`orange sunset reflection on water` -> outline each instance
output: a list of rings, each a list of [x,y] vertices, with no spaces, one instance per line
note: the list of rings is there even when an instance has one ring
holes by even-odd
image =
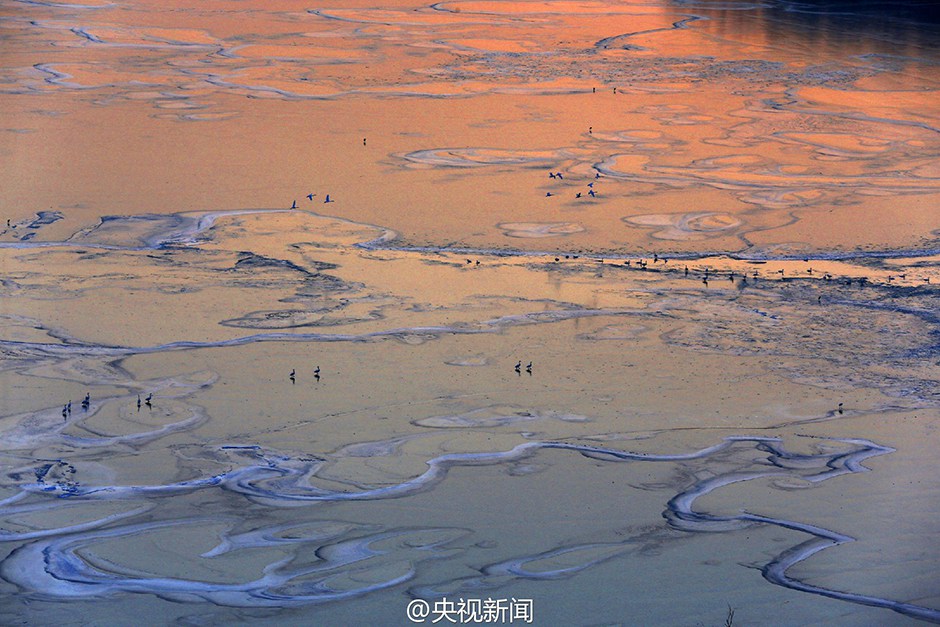
[[[518,600],[534,624],[880,624],[940,622],[940,486],[931,473],[940,414],[937,287],[940,283],[940,21],[931,3],[548,0],[343,1],[319,5],[292,0],[0,0],[0,545],[0,623],[191,624],[416,624],[410,608],[427,607],[426,622],[446,622],[444,601]]]

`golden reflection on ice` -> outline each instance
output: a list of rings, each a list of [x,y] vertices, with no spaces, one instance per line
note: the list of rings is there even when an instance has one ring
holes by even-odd
[[[0,0],[0,402],[0,623],[118,623],[143,615],[162,623],[404,624],[411,599],[532,598],[537,624],[719,624],[731,605],[743,623],[938,621],[937,484],[929,479],[938,414],[937,287],[940,282],[940,118],[935,21],[899,6],[832,11],[786,3],[445,0],[439,3],[200,2]]]

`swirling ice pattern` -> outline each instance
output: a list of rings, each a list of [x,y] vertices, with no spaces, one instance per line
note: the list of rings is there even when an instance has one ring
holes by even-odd
[[[658,239],[671,240],[696,240],[727,235],[742,225],[743,221],[731,215],[714,212],[696,212],[681,214],[653,214],[627,217],[622,220],[630,225],[654,230],[653,237]]]
[[[507,237],[518,238],[543,238],[565,236],[581,232],[585,230],[580,224],[571,222],[507,222],[496,225]]]
[[[834,439],[849,449],[833,453],[802,455],[787,451],[776,437],[734,436],[700,450],[683,454],[633,453],[615,449],[563,442],[525,442],[503,452],[444,454],[429,460],[425,473],[398,484],[353,492],[326,489],[309,484],[323,461],[263,453],[256,446],[231,446],[223,448],[266,461],[264,465],[251,465],[211,477],[158,486],[102,486],[63,491],[36,484],[24,485],[20,489],[75,501],[140,499],[211,488],[225,489],[271,506],[406,498],[435,488],[454,467],[503,464],[527,458],[544,449],[566,450],[605,462],[675,462],[709,458],[730,448],[747,444],[768,454],[769,469],[752,470],[738,469],[698,481],[669,500],[663,515],[673,528],[689,532],[727,532],[758,524],[773,525],[806,533],[812,538],[775,556],[763,569],[764,577],[773,584],[846,601],[891,610],[912,617],[940,623],[940,610],[813,585],[787,575],[788,569],[823,549],[852,541],[852,537],[810,524],[744,512],[726,516],[695,511],[696,499],[731,484],[765,478],[797,477],[815,484],[844,474],[868,471],[862,464],[866,459],[894,451],[865,439]],[[373,533],[321,546],[317,553],[324,559],[311,566],[290,568],[290,556],[267,566],[262,577],[245,583],[221,584],[166,577],[120,576],[83,560],[80,549],[103,539],[146,533],[180,525],[214,523],[212,519],[151,522],[93,530],[61,529],[62,538],[39,537],[10,554],[0,565],[0,573],[8,581],[43,596],[61,598],[105,596],[125,592],[145,592],[178,601],[204,601],[239,607],[292,606],[346,598],[401,584],[415,576],[414,565],[424,557],[433,557],[464,532],[443,529],[397,530]],[[564,547],[483,567],[481,577],[451,583],[471,589],[485,588],[495,578],[551,579],[568,576],[620,554],[626,547],[609,544],[589,544]],[[391,540],[410,555],[407,564],[395,577],[350,589],[331,588],[330,579],[344,569],[368,568],[367,561],[390,550],[374,545]],[[222,536],[222,543],[202,556],[208,558],[241,548],[317,542],[321,545],[331,532],[286,538],[276,535],[289,527],[281,526]],[[550,565],[553,560],[581,555],[578,564],[535,569],[527,568],[526,563],[539,561]]]
[[[122,436],[81,437],[61,433],[72,424],[81,425],[92,418],[104,403],[97,401],[81,414],[69,415],[66,421],[62,419],[59,408],[50,408],[38,411],[6,417],[13,423],[13,427],[2,430],[3,440],[0,444],[0,450],[11,450],[36,447],[41,443],[57,443],[78,449],[107,447],[121,445],[141,445],[161,438],[179,431],[194,429],[207,421],[208,417],[203,409],[195,406],[187,406],[183,409],[190,411],[190,416],[181,420],[166,424],[158,428]],[[133,399],[129,396],[107,400],[129,402]]]
[[[430,167],[465,168],[492,166],[546,167],[556,164],[566,158],[567,154],[563,151],[541,151],[519,150],[513,151],[488,148],[439,148],[411,152],[397,157],[410,164]]]
[[[694,484],[668,501],[664,515],[671,527],[688,532],[729,532],[760,523],[806,532],[811,539],[778,555],[764,567],[764,576],[772,583],[797,590],[891,610],[922,619],[940,621],[937,610],[880,598],[819,587],[788,576],[789,568],[823,549],[853,540],[846,535],[809,524],[761,516],[747,512],[729,517],[697,512],[692,508],[698,497],[729,485],[766,477],[797,477],[811,483],[866,470],[861,464],[868,457],[892,451],[865,440],[841,440],[851,451],[813,456],[788,453],[775,438],[738,437],[686,455],[642,455],[605,448],[558,442],[529,442],[502,452],[442,455],[429,461],[426,473],[396,485],[346,492],[310,485],[325,461],[266,452],[254,445],[221,447],[219,453],[234,458],[233,470],[216,475],[151,486],[83,485],[42,472],[35,483],[3,486],[18,491],[0,503],[0,515],[8,517],[84,504],[126,503],[130,509],[59,527],[2,533],[0,541],[27,542],[0,564],[0,575],[30,593],[55,598],[83,598],[142,591],[179,601],[206,602],[241,607],[284,607],[348,598],[411,581],[421,560],[448,556],[447,542],[415,543],[413,534],[452,537],[454,530],[356,530],[332,543],[323,534],[288,538],[280,535],[286,528],[279,526],[223,534],[220,544],[203,555],[205,559],[251,547],[297,547],[317,543],[318,552],[340,556],[319,567],[291,568],[289,558],[272,563],[257,580],[222,585],[203,581],[109,572],[82,559],[83,549],[102,540],[140,535],[198,522],[190,519],[120,524],[150,509],[135,506],[142,500],[178,496],[206,490],[223,490],[271,507],[301,507],[321,503],[407,498],[436,487],[454,467],[516,463],[545,449],[567,450],[605,462],[672,462],[704,459],[743,443],[770,454],[772,469],[744,467]],[[637,309],[562,309],[502,316],[473,324],[399,328],[361,334],[259,334],[218,342],[177,342],[145,347],[88,345],[64,336],[61,343],[3,341],[0,346],[27,360],[57,361],[83,356],[113,360],[128,356],[213,346],[233,346],[264,341],[351,341],[418,334],[494,333],[510,327],[588,317],[637,314]],[[150,250],[171,243],[194,243],[220,217],[254,212],[207,212],[131,220],[130,229],[107,229],[121,219],[106,220],[63,243],[14,242],[8,247],[32,249],[48,245]],[[627,551],[628,545],[594,543],[551,548],[538,554],[512,558],[482,568],[480,576],[450,582],[446,587],[472,590],[503,585],[507,579],[555,579],[568,577]],[[205,419],[203,412],[181,403],[192,415],[157,429],[127,436],[76,438],[61,433],[63,426],[57,408],[14,417],[14,428],[3,435],[7,447],[32,447],[45,436],[79,450],[140,443],[197,426]],[[529,419],[583,420],[566,414],[526,414],[494,409],[414,423],[425,428],[496,426]],[[353,588],[336,583],[339,578],[387,555],[379,546],[400,540],[407,555],[388,555],[394,574]],[[363,247],[381,248],[394,238],[393,232],[375,229],[381,234]],[[156,388],[179,387],[182,393],[207,383],[151,382]],[[88,419],[105,403],[130,401],[128,396],[97,399],[90,405]],[[368,455],[371,448],[343,452],[339,455]],[[111,382],[133,389],[141,384],[115,379]],[[41,322],[18,321],[41,330]],[[416,588],[413,594],[431,594]]]
[[[121,593],[149,593],[178,602],[206,601],[219,605],[235,607],[289,607],[345,599],[403,583],[414,575],[413,565],[423,559],[433,559],[441,547],[467,533],[448,529],[408,529],[374,533],[318,547],[317,553],[320,558],[311,566],[291,567],[293,555],[268,565],[261,577],[253,581],[229,584],[164,577],[133,577],[107,571],[88,563],[79,553],[80,549],[97,541],[186,525],[215,524],[219,520],[207,518],[144,523],[98,531],[75,534],[51,541],[33,543],[16,550],[0,565],[0,574],[9,581],[52,598],[81,598],[110,596]],[[331,579],[344,579],[349,572],[367,571],[375,559],[404,552],[411,558],[402,562],[402,573],[392,578],[350,588],[331,585]],[[320,544],[324,538],[314,536],[301,540],[277,537],[276,533],[286,528],[281,526],[254,531],[250,536],[254,542],[240,541],[241,546],[272,546],[314,542]],[[377,548],[377,544],[387,545],[391,540],[393,548]],[[206,555],[213,556],[225,551],[215,551]]]
[[[112,358],[205,348],[235,347],[263,342],[357,342],[387,339],[409,342],[417,338],[429,339],[452,335],[498,334],[514,327],[593,317],[671,315],[665,311],[676,308],[662,301],[659,312],[646,308],[614,308],[589,309],[560,303],[545,311],[505,315],[483,320],[439,325],[397,326],[360,333],[326,333],[263,332],[217,341],[179,341],[140,346],[90,344],[36,321],[22,323],[42,333],[33,333],[16,340],[0,340],[0,348],[16,359],[7,360],[0,367],[56,363],[63,359]],[[286,210],[264,210],[257,209],[220,212],[195,212],[164,216],[110,217],[60,242],[0,242],[0,248],[37,251],[48,247],[80,246],[84,249],[151,251],[170,246],[198,244],[219,219],[254,214],[292,214]],[[734,217],[701,211],[687,214],[656,214],[632,218],[634,226],[674,231],[682,236],[716,237],[738,232]],[[906,292],[887,286],[876,293],[838,294],[838,303],[851,316],[860,310],[866,318],[872,316],[870,309],[879,306],[869,299],[886,300],[892,312],[922,316],[914,309],[933,310],[933,288]],[[303,326],[321,326],[382,318],[377,308],[366,306],[361,315],[321,320],[306,310],[278,323],[265,322],[265,311],[224,321],[222,325],[272,329]],[[698,350],[717,350],[736,354],[753,349],[754,341],[735,343],[725,337],[714,339],[720,329],[708,324],[693,324],[671,332],[666,341]],[[334,222],[355,227],[357,236],[345,245],[371,250],[405,250],[433,254],[464,251],[437,247],[400,247],[393,244],[397,233],[380,227],[331,218]],[[802,321],[794,316],[776,335],[773,350],[782,355],[828,354],[824,348],[807,351],[805,337],[797,344],[787,341],[790,329],[799,327]],[[910,349],[923,352],[932,349],[922,341],[921,332],[875,336],[876,344],[911,337]],[[759,339],[771,329],[747,326],[736,329],[734,338]],[[827,258],[877,259],[888,254],[875,251],[864,254],[832,253]],[[490,255],[495,258],[523,255],[522,251],[473,249],[474,254]],[[843,365],[853,368],[853,376],[870,372],[870,362],[849,359]],[[868,377],[875,388],[898,387],[886,384],[883,369]],[[701,301],[702,292],[693,308],[687,297],[682,297],[680,308],[695,311],[710,305]],[[738,305],[722,301],[718,315],[726,318]],[[786,253],[745,257],[765,260],[790,258]],[[937,250],[907,251],[909,255],[937,255]],[[832,337],[841,337],[842,324],[835,327],[836,335],[824,335],[830,347]],[[46,411],[49,420],[55,422],[58,410],[53,407]],[[805,298],[816,301],[816,293],[807,285]],[[910,369],[910,361],[898,361],[898,371]],[[552,269],[553,264],[534,264],[531,268]],[[918,387],[936,389],[931,379]],[[669,266],[669,271],[680,275],[680,266]],[[814,320],[807,328],[819,329],[819,320]],[[795,288],[782,285],[790,298]],[[284,268],[291,262],[272,260]],[[41,341],[43,335],[56,339],[52,342]],[[884,366],[884,351],[876,353]],[[800,310],[799,317],[814,315]],[[122,377],[108,376],[115,383]],[[847,356],[859,354],[856,347]],[[313,213],[313,220],[325,219]],[[910,304],[900,308],[904,298]],[[188,250],[201,251],[195,245]],[[284,317],[284,309],[275,314]],[[905,373],[906,382],[913,379]]]

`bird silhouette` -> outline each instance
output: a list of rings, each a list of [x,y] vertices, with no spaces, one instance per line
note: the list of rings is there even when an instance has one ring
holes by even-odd
[[[311,193],[306,196],[311,202],[313,199],[313,197],[317,194],[313,193]]]
[[[292,204],[291,209],[297,209],[297,204],[295,199]]]
[[[329,194],[327,194],[325,198],[324,203],[329,203],[334,202],[333,198],[332,200]]]

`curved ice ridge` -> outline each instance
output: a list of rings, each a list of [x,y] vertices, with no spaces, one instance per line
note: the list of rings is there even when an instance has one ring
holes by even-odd
[[[809,534],[812,538],[779,554],[762,568],[764,578],[775,585],[867,606],[888,609],[907,616],[940,623],[940,610],[873,596],[835,590],[807,583],[786,574],[791,567],[824,549],[853,541],[850,536],[806,523],[742,512],[723,516],[694,510],[696,499],[731,484],[758,479],[795,477],[813,484],[849,473],[867,472],[864,460],[895,451],[866,439],[828,439],[848,446],[848,450],[814,454],[794,454],[783,447],[779,437],[731,436],[714,445],[684,454],[637,453],[595,446],[555,441],[528,441],[506,451],[443,454],[428,461],[425,473],[397,484],[356,491],[328,490],[310,484],[324,460],[263,454],[263,462],[210,477],[157,486],[121,486],[77,487],[66,491],[35,484],[20,486],[24,492],[54,494],[72,501],[126,499],[171,495],[211,487],[220,487],[271,506],[292,506],[322,502],[382,500],[407,497],[430,490],[444,480],[452,467],[501,464],[525,459],[544,449],[568,450],[594,459],[617,462],[676,462],[707,458],[742,443],[751,443],[756,450],[768,453],[766,469],[733,471],[698,481],[669,500],[662,515],[674,529],[690,532],[727,532],[758,524],[768,524]],[[267,566],[264,577],[246,584],[222,585],[166,579],[119,578],[98,574],[75,554],[75,548],[87,540],[142,532],[180,522],[142,524],[33,543],[17,550],[0,565],[2,576],[22,587],[57,596],[85,596],[122,591],[149,592],[179,600],[209,600],[218,604],[247,605],[292,605],[331,600],[394,585],[410,578],[413,573],[351,592],[325,591],[318,580],[315,594],[309,584],[303,584],[302,595],[272,594],[271,587],[285,586],[290,579],[320,571],[320,566],[285,572],[289,559]],[[541,557],[530,556],[488,566],[481,571],[486,577],[511,576],[538,579],[564,577],[620,553],[604,543],[560,548],[540,555],[549,558],[575,551],[600,550],[601,555],[588,559],[584,565],[539,572],[526,569],[525,564]],[[233,546],[260,546],[280,542],[271,531],[230,537],[206,556],[231,550]],[[361,554],[374,539],[393,537],[397,532],[385,532],[366,540],[350,540]],[[231,445],[226,449],[256,448]]]
[[[88,249],[146,251],[177,245],[193,245],[199,242],[198,236],[211,228],[221,218],[232,216],[277,213],[289,213],[302,214],[377,231],[379,235],[371,239],[352,244],[352,248],[436,254],[466,254],[496,257],[550,257],[559,255],[559,250],[530,250],[480,247],[415,246],[392,244],[400,237],[397,232],[387,227],[306,210],[266,208],[250,208],[246,209],[176,213],[172,214],[103,217],[99,224],[82,230],[63,241],[30,241],[0,242],[0,249],[28,249],[77,246]],[[804,252],[789,254],[769,254],[764,251],[663,252],[671,259],[695,261],[719,255],[742,261],[800,261],[808,258],[814,260],[846,261],[867,259],[912,258],[940,256],[940,248],[924,248],[904,249]],[[148,236],[140,246],[114,245],[80,240],[108,221],[121,218],[137,220],[160,219],[171,222],[166,228]],[[581,255],[586,260],[613,260],[625,261],[648,257],[648,253],[608,251],[594,254],[589,252]]]
[[[464,168],[511,165],[533,167],[544,167],[555,164],[569,156],[559,150],[551,151],[513,150],[486,148],[438,148],[414,151],[396,156],[411,163],[431,166],[455,168]]]
[[[397,552],[418,553],[414,561],[436,558],[442,547],[468,532],[433,528],[403,529],[374,533],[321,546],[316,551],[319,559],[309,566],[290,566],[295,556],[288,556],[266,566],[261,577],[252,581],[236,583],[207,582],[170,577],[136,576],[126,573],[120,566],[111,571],[89,564],[78,552],[94,541],[144,533],[186,525],[218,524],[218,518],[197,519],[148,522],[110,529],[75,534],[58,539],[32,543],[16,549],[0,565],[0,574],[8,581],[48,598],[68,599],[111,596],[121,593],[149,593],[176,602],[192,602],[207,601],[221,606],[242,607],[288,607],[346,599],[400,584],[414,577],[414,564],[410,561],[402,573],[370,584],[359,582],[354,588],[331,586],[331,578],[341,578],[346,570],[368,572],[369,560]],[[322,542],[323,536],[316,535],[304,540],[276,538],[275,534],[285,526],[277,526],[252,533],[259,540],[251,546],[269,546],[292,542]],[[374,545],[397,541],[397,546],[383,549]]]
[[[133,517],[151,510],[153,506],[148,503],[130,510],[112,514],[96,519],[63,527],[59,527],[29,531],[16,532],[0,529],[0,542],[15,542],[68,534],[92,530],[120,520]],[[13,508],[3,507],[4,514],[13,515],[47,510],[60,507],[62,503],[41,503]]]
[[[11,341],[0,341],[0,347],[29,351],[51,357],[58,357],[79,355],[115,357],[182,350],[229,347],[269,341],[297,341],[352,342],[417,335],[470,334],[499,333],[502,329],[514,326],[562,321],[577,318],[638,314],[655,315],[628,308],[612,308],[608,309],[569,309],[542,311],[520,314],[512,314],[476,323],[407,327],[402,327],[357,334],[298,333],[279,332],[254,334],[225,340],[211,341],[179,341],[146,347],[132,347],[110,346],[72,342],[67,344]]]
[[[102,435],[98,437],[70,435],[62,432],[73,423],[81,425],[94,416],[95,410],[103,402],[97,402],[95,407],[90,405],[86,413],[71,415],[64,421],[61,417],[61,411],[58,406],[37,411],[2,417],[13,423],[12,427],[1,431],[3,438],[0,444],[0,450],[15,450],[36,447],[39,443],[47,444],[54,441],[79,449],[109,447],[119,445],[135,446],[145,444],[162,438],[170,434],[195,428],[207,422],[209,418],[204,409],[197,406],[188,406],[190,416],[149,430],[129,434],[110,436]],[[109,401],[132,401],[133,396],[109,398]]]
[[[633,37],[641,35],[647,35],[662,32],[666,32],[688,28],[688,25],[694,22],[705,18],[693,15],[684,18],[675,22],[669,27],[657,28],[611,36],[599,40],[593,45],[597,49],[607,49],[621,41],[624,41]]]
[[[148,214],[113,216],[102,216],[97,224],[80,230],[65,240],[57,241],[36,242],[32,241],[0,242],[0,248],[24,249],[75,246],[91,249],[139,251],[147,251],[175,245],[189,245],[198,243],[197,236],[210,229],[221,218],[233,216],[278,213],[292,213],[290,209],[259,209],[228,210],[193,212],[183,212],[172,214]],[[152,221],[157,231],[144,238],[140,246],[110,244],[83,240],[105,225],[116,220],[125,220],[139,222]]]

